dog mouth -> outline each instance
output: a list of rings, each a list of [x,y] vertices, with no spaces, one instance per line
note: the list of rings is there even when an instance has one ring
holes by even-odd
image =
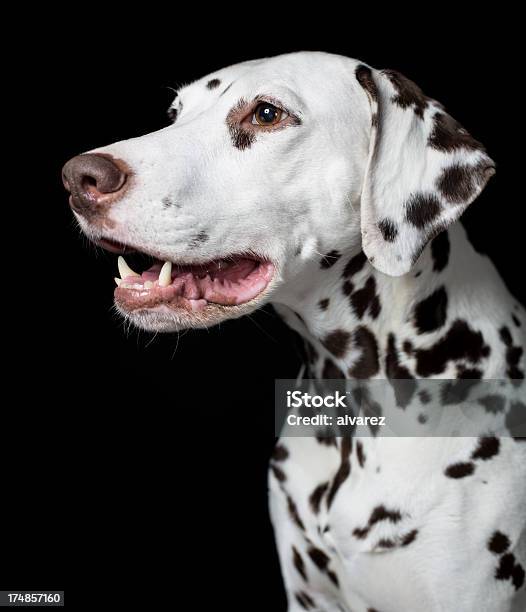
[[[173,310],[183,309],[194,312],[204,311],[209,305],[217,305],[225,307],[240,306],[258,298],[266,289],[274,274],[274,266],[270,261],[252,255],[234,254],[205,262],[185,264],[169,261],[163,261],[126,245],[102,239],[98,244],[109,251],[122,253],[118,258],[119,276],[114,279],[117,285],[114,296],[117,306],[128,312],[150,309],[163,306]],[[143,272],[134,271],[146,263],[146,267]],[[133,268],[128,263],[131,259]]]

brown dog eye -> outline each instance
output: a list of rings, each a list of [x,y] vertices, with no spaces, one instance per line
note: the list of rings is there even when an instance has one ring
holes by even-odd
[[[280,109],[273,105],[265,102],[266,103],[260,103],[256,108],[254,112],[252,123],[264,126],[270,126],[275,125],[283,119],[284,112]]]

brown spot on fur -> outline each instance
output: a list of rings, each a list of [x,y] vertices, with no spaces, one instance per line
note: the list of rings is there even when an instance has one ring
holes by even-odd
[[[418,533],[418,529],[417,531],[416,529],[411,531],[402,537],[401,541],[401,545],[404,547],[408,546],[416,540]]]
[[[362,251],[350,259],[343,272],[343,278],[349,278],[358,273],[362,269],[365,264],[367,260],[366,254]]]
[[[448,265],[450,250],[450,245],[449,236],[447,231],[443,231],[436,236],[432,241],[430,247],[433,260],[433,270],[436,272],[440,272]]]
[[[346,331],[338,329],[328,334],[322,341],[322,343],[328,351],[336,357],[339,358],[343,357],[346,353],[349,346],[351,335]]]
[[[318,302],[318,306],[322,311],[326,311],[329,305],[330,301],[330,299],[328,298],[324,298],[326,299],[323,299]]]
[[[391,382],[395,395],[397,406],[404,408],[411,402],[417,387],[416,382],[408,369],[404,366],[400,364],[398,352],[396,345],[396,339],[393,333],[389,333],[388,340],[385,363],[387,377],[393,381],[398,382]],[[397,381],[403,380],[402,383]]]
[[[168,196],[167,196],[163,198],[162,198],[161,202],[164,209],[167,209],[173,206],[176,206],[175,201],[174,203],[173,199]]]
[[[206,231],[203,230],[198,233],[189,241],[188,246],[190,248],[195,248],[205,243],[209,240],[209,236]]]
[[[367,280],[363,288],[352,293],[350,297],[351,306],[359,319],[363,318],[364,314],[368,311],[373,320],[377,318],[381,310],[381,305],[378,297],[376,293],[376,283],[375,278],[371,275]]]
[[[512,583],[516,590],[518,590],[524,585],[525,579],[525,571],[523,567],[519,564],[515,564],[512,574]]]
[[[353,366],[349,370],[350,376],[355,378],[362,379],[370,378],[377,374],[379,370],[379,358],[378,345],[374,335],[367,327],[361,326],[353,332],[353,342],[355,347],[361,349],[361,354]]]
[[[309,556],[314,564],[317,566],[320,571],[326,573],[330,580],[337,586],[339,586],[339,582],[337,576],[334,572],[330,570],[328,566],[330,560],[327,554],[322,550],[313,546],[311,546],[308,551]]]
[[[271,463],[270,467],[276,479],[280,482],[285,482],[286,480],[286,476],[283,470],[277,466]]]
[[[329,482],[324,482],[317,486],[312,493],[309,498],[309,502],[312,510],[315,514],[319,513],[321,502],[324,496],[327,491],[329,486]]]
[[[515,565],[515,558],[513,554],[507,553],[501,557],[499,565],[496,572],[495,576],[497,580],[509,580],[512,578],[513,572]]]
[[[524,372],[518,367],[523,354],[523,348],[520,346],[514,346],[512,337],[509,329],[506,325],[499,330],[499,334],[502,341],[506,346],[506,360],[508,367],[507,374],[510,379],[519,380],[524,379]]]
[[[235,147],[240,150],[244,150],[251,147],[250,146],[255,142],[256,138],[254,131],[244,128],[241,124],[243,110],[247,107],[247,103],[244,99],[240,99],[236,104],[229,112],[226,119],[227,126],[229,130],[232,142]]]
[[[501,396],[497,395],[489,395],[478,399],[478,403],[484,407],[486,411],[493,414],[497,414],[503,412],[505,408],[506,402],[505,398]]]
[[[289,514],[295,524],[303,531],[305,531],[305,526],[298,512],[297,507],[295,503],[289,495],[287,495],[287,503]]]
[[[233,145],[240,150],[244,150],[250,148],[256,139],[255,134],[251,131],[245,129],[240,126],[237,126],[231,129],[231,136]]]
[[[475,470],[475,465],[470,462],[458,462],[447,467],[444,473],[448,477],[454,479],[460,479],[469,476],[473,474]]]
[[[289,456],[289,452],[287,448],[281,444],[279,444],[275,446],[275,447],[272,454],[272,459],[275,461],[282,461],[286,460]]]
[[[482,144],[474,139],[461,125],[450,116],[444,113],[438,112],[433,116],[434,126],[428,140],[428,145],[442,152],[450,152],[461,149],[474,150],[485,150]]]
[[[384,505],[379,505],[374,508],[370,516],[366,527],[360,528],[355,528],[353,531],[353,535],[359,539],[365,539],[372,528],[378,523],[382,521],[388,521],[394,524],[398,523],[402,518],[401,513],[397,510],[388,510]]]
[[[359,465],[363,468],[365,464],[366,458],[363,448],[363,444],[360,440],[357,443],[357,457]]]
[[[305,565],[303,559],[297,549],[292,545],[293,559],[293,564],[298,572],[302,578],[306,581],[308,580],[306,572]]]
[[[448,362],[460,359],[466,359],[477,364],[481,359],[490,356],[490,347],[485,342],[481,332],[472,330],[464,320],[458,319],[453,322],[446,335],[444,336],[428,349],[416,349],[416,355],[417,363],[416,370],[419,376],[426,377],[435,374],[441,374],[446,368]]]
[[[322,550],[318,548],[314,547],[310,547],[308,551],[309,556],[313,562],[320,570],[324,571],[327,567],[330,560],[327,554]]]
[[[351,295],[354,289],[354,286],[352,282],[348,280],[347,279],[344,283],[342,288],[343,290],[344,295],[349,296]]]
[[[330,570],[326,570],[328,571],[326,572],[328,577],[331,581],[336,587],[339,587],[339,580],[335,572]]]
[[[445,324],[447,315],[448,297],[444,286],[441,286],[431,294],[416,304],[414,308],[414,324],[419,334],[434,332],[439,329]]]
[[[455,164],[444,169],[441,175],[437,180],[436,185],[445,199],[452,204],[459,204],[464,203],[474,198],[477,192],[485,183],[494,171],[492,167],[486,162],[472,166],[461,164]]]
[[[497,437],[493,436],[487,436],[483,437],[480,437],[478,443],[477,448],[473,452],[471,458],[474,460],[480,459],[483,460],[487,460],[495,456],[499,453],[500,445],[500,441]]]
[[[340,487],[347,478],[351,471],[350,456],[352,449],[352,438],[349,436],[345,436],[341,438],[340,454],[341,458],[340,465],[332,482],[332,484],[327,497],[327,508],[330,508],[337,493]]]
[[[405,340],[402,345],[402,348],[404,352],[405,352],[407,356],[412,356],[413,354],[414,348],[412,342],[408,340]]]
[[[209,80],[206,85],[206,87],[210,90],[216,89],[221,83],[220,79],[216,78]]]
[[[309,610],[315,607],[315,603],[311,597],[306,593],[301,591],[294,594],[297,601],[305,610]]]
[[[495,531],[492,536],[488,544],[488,549],[495,554],[500,555],[506,552],[510,546],[510,540],[506,535],[499,531]]]
[[[378,227],[385,241],[390,242],[394,242],[398,234],[398,230],[395,223],[391,219],[385,218],[378,223]]]
[[[412,107],[416,115],[422,119],[424,115],[424,112],[428,105],[428,99],[423,93],[421,89],[413,82],[397,71],[391,70],[383,70],[382,73],[387,76],[397,91],[397,93],[392,97],[391,101],[404,109]]]
[[[440,201],[432,194],[425,194],[421,193],[412,195],[406,204],[406,220],[411,224],[419,229],[424,229],[439,216],[441,208]]]

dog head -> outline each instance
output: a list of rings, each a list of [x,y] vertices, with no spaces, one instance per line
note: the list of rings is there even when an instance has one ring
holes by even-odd
[[[250,312],[266,302],[278,299],[280,292],[315,265],[319,269],[320,256],[362,248],[376,269],[394,276],[407,273],[430,238],[454,221],[479,193],[494,169],[482,146],[445,113],[441,105],[425,97],[417,86],[394,71],[376,71],[355,60],[323,53],[297,53],[239,64],[219,71],[180,89],[169,110],[173,125],[145,136],[119,142],[73,158],[64,166],[63,175],[73,211],[83,231],[97,244],[122,255],[136,251],[154,258],[146,272],[134,272],[121,257],[115,297],[117,308],[136,325],[149,330],[172,331],[192,326],[203,327]]]

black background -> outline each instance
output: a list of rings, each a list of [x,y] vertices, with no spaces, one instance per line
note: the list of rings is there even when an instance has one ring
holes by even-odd
[[[3,227],[5,238],[14,241],[9,277],[16,279],[21,268],[32,282],[19,282],[7,303],[7,326],[16,339],[6,352],[9,364],[6,388],[13,393],[3,414],[2,469],[5,484],[2,500],[4,532],[0,587],[70,587],[79,601],[94,600],[84,588],[100,588],[113,601],[123,598],[156,609],[149,599],[185,595],[190,603],[183,609],[285,610],[284,599],[267,512],[266,466],[273,444],[273,379],[295,377],[299,367],[299,343],[269,309],[215,329],[153,338],[146,333],[127,333],[111,309],[116,256],[95,253],[77,234],[60,180],[61,165],[76,153],[167,126],[166,111],[174,88],[230,63],[295,50],[325,50],[362,59],[375,67],[397,69],[418,83],[426,94],[437,99],[485,146],[498,165],[497,175],[463,218],[477,247],[491,256],[513,293],[525,303],[522,207],[523,155],[516,155],[520,129],[518,44],[511,19],[504,32],[497,16],[484,25],[441,14],[414,26],[402,17],[380,23],[380,15],[339,15],[321,11],[315,28],[285,5],[246,5],[238,14],[231,5],[212,14],[204,5],[199,14],[126,8],[109,15],[108,7],[85,6],[77,11],[31,14],[31,31],[24,19],[13,26],[19,34],[10,65],[19,78],[25,112],[17,135],[24,161],[13,204],[14,222]],[[203,425],[197,428],[194,415],[199,414]]]

